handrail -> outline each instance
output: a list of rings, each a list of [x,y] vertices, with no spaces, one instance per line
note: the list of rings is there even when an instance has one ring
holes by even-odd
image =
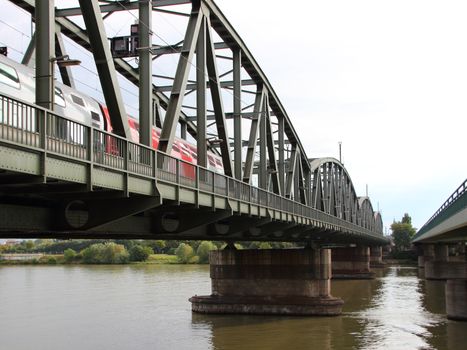
[[[364,234],[377,238],[382,238],[382,232],[376,232],[374,224],[370,229],[331,215],[312,207],[243,182],[192,163],[176,158],[147,146],[130,141],[120,136],[83,124],[40,107],[14,98],[10,96],[0,94],[0,137],[4,141],[38,149],[72,159],[77,162],[84,162],[92,166],[101,167],[163,182],[174,183],[178,186],[197,189],[198,191],[221,196],[243,202],[257,204],[266,208],[288,212],[319,222],[326,226],[332,225],[356,234]],[[27,110],[28,121],[23,124],[24,110]]]
[[[450,196],[439,208],[430,218],[419,230],[418,232],[422,232],[422,230],[426,227],[434,220],[443,212],[452,205],[466,192],[467,192],[467,178]]]

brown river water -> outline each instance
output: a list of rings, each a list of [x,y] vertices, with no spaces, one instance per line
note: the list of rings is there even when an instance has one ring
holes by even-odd
[[[209,267],[200,265],[150,265],[128,266],[0,266],[0,350],[45,350],[130,349],[134,350],[165,349],[175,350],[182,349],[199,350],[222,349],[385,349],[436,349],[467,350],[467,323],[446,320],[443,281],[427,281],[419,277],[419,269],[410,267],[389,267],[378,271],[376,280],[333,281],[332,294],[345,300],[343,315],[338,317],[300,317],[205,315],[193,314],[188,298],[196,294],[201,295],[210,293]]]

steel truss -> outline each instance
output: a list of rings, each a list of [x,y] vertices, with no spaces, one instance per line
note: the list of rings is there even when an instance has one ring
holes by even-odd
[[[35,98],[46,108],[52,108],[53,81],[42,77],[51,75],[51,58],[67,54],[61,39],[64,35],[93,54],[104,95],[116,134],[129,138],[128,122],[117,78],[117,72],[139,87],[140,144],[150,145],[152,125],[162,128],[158,150],[170,154],[178,128],[183,139],[190,136],[197,145],[198,166],[208,167],[208,150],[221,155],[225,174],[248,184],[257,184],[260,189],[266,190],[374,231],[382,232],[381,216],[374,212],[368,198],[356,196],[354,188],[345,168],[338,161],[327,158],[310,162],[289,117],[264,73],[238,34],[212,0],[161,0],[100,2],[79,0],[80,7],[54,9],[54,1],[9,0],[29,12],[36,23],[36,32],[22,62],[28,64],[36,49],[37,85],[48,94]],[[137,11],[139,24],[139,66],[122,58],[112,58],[105,29],[105,20],[118,11]],[[183,41],[165,46],[153,44],[152,10],[188,18]],[[153,70],[162,55],[178,55],[178,63],[174,74],[170,76],[153,75]],[[163,7],[191,3],[190,13],[164,9]],[[74,86],[71,70],[61,69],[63,83]],[[170,85],[155,84],[158,77],[171,81]],[[82,18],[86,28],[79,26],[74,18]],[[227,61],[232,66],[224,71]],[[209,128],[212,119],[215,130]],[[197,93],[194,99],[189,96],[193,92]],[[46,41],[53,45],[44,46]],[[248,135],[247,141],[242,135]]]

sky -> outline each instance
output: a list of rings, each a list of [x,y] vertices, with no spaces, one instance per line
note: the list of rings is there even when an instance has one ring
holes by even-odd
[[[420,228],[452,193],[467,177],[467,24],[465,20],[467,1],[392,0],[292,1],[286,3],[275,0],[216,0],[218,5],[243,39],[268,77],[286,109],[297,131],[309,157],[338,156],[338,141],[342,142],[342,159],[353,180],[358,195],[365,195],[367,185],[375,211],[379,207],[382,213],[384,226],[389,228],[394,219],[399,221],[407,211],[415,227]]]
[[[467,5],[466,1],[394,0],[390,1],[370,0],[310,0],[306,1],[250,0],[216,0],[217,4],[242,38],[268,78],[286,110],[303,144],[309,158],[332,156],[338,158],[338,143],[342,141],[342,160],[352,179],[358,195],[365,195],[367,185],[374,209],[382,211],[384,226],[388,230],[393,220],[399,220],[408,212],[415,227],[420,228],[449,196],[467,177],[466,145],[467,115],[467,23],[465,19]],[[0,26],[5,28],[4,21],[18,27],[26,19],[17,16],[13,19],[7,10],[0,13]],[[16,33],[16,44],[24,49],[28,38]],[[0,44],[7,40],[0,36]]]

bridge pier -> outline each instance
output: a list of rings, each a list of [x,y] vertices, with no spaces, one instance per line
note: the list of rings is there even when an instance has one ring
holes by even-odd
[[[433,247],[433,260],[425,262],[425,278],[429,280],[446,280],[445,291],[447,318],[455,320],[467,320],[467,257],[465,254],[465,245],[459,247],[458,252],[464,253],[457,256],[453,260],[449,256],[449,246],[446,244],[434,244]]]
[[[356,246],[358,247],[340,248],[336,248],[332,249],[332,279],[369,279],[374,278],[374,273],[370,271],[370,248],[367,246]]]
[[[370,268],[380,268],[384,267],[384,264],[382,260],[382,247],[380,246],[371,246],[370,249]]]
[[[460,320],[467,321],[467,279],[448,279],[446,283],[445,289],[446,301],[446,310],[448,319],[456,320]]]
[[[433,260],[434,256],[434,245],[432,244],[423,244],[419,246],[418,251],[419,252],[418,259],[418,267],[421,268],[425,268],[425,262]]]
[[[212,283],[212,294],[208,296],[195,296],[190,299],[192,306],[192,311],[202,313],[239,314],[267,314],[321,316],[341,315],[343,300],[331,296],[330,278],[331,274],[331,255],[329,249],[278,249],[256,250],[235,250],[232,245],[223,250],[210,252],[210,272]]]

